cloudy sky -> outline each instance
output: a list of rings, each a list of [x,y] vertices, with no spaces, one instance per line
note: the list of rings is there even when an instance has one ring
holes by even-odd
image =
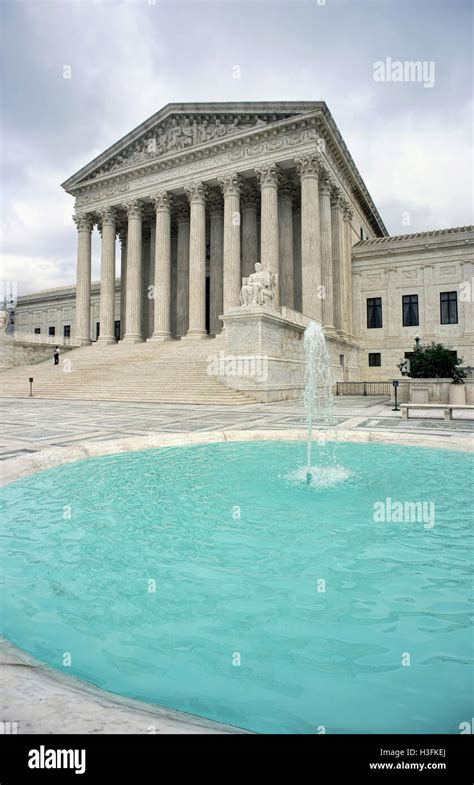
[[[216,2],[173,0],[2,0],[0,12],[2,24],[1,59],[3,82],[1,98],[1,224],[2,280],[17,282],[19,294],[75,282],[76,231],[71,219],[73,199],[61,190],[59,183],[170,101],[325,100],[328,105],[391,235],[472,223],[472,13],[470,0],[255,0],[220,0]],[[422,82],[392,82],[374,80],[374,62],[421,61],[434,70],[434,84],[426,88]],[[99,242],[94,238],[93,278],[99,278]],[[65,65],[70,67],[71,79],[64,79]]]

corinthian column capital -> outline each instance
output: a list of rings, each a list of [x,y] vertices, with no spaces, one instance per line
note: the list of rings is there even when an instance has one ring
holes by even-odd
[[[92,214],[88,213],[79,213],[72,217],[75,224],[78,232],[85,231],[91,232],[94,223],[94,218]]]
[[[347,221],[353,220],[352,219],[353,215],[353,211],[348,201],[344,199],[343,200],[342,208],[343,214],[343,219]]]
[[[117,210],[111,207],[107,207],[98,211],[98,213],[100,220],[102,226],[109,225],[115,225],[117,220]]]
[[[280,174],[279,167],[274,162],[269,164],[264,164],[254,170],[261,189],[262,187],[269,186],[278,188],[280,181]]]
[[[321,194],[330,197],[335,183],[328,170],[326,170],[320,177],[319,182],[320,190]]]
[[[211,191],[208,196],[208,200],[210,215],[222,215],[224,207],[223,206],[223,201],[221,195],[215,191]]]
[[[143,203],[137,199],[136,199],[125,202],[123,205],[126,211],[128,218],[142,218],[143,212]]]
[[[279,190],[279,199],[289,199],[293,202],[296,192],[296,188],[294,184],[290,181],[286,180],[282,180]]]
[[[234,196],[239,196],[242,182],[240,177],[238,173],[228,173],[230,174],[225,174],[218,178],[218,182],[222,193],[224,197],[229,195]]]
[[[318,152],[314,152],[306,154],[295,160],[297,172],[300,179],[307,177],[319,178],[323,168],[322,157]]]
[[[342,209],[343,204],[343,200],[342,191],[334,180],[331,186],[331,207],[338,208]]]
[[[156,192],[150,196],[152,202],[154,206],[155,212],[163,211],[168,212],[170,211],[173,205],[173,198],[171,194],[165,191],[163,192]]]
[[[206,185],[202,182],[194,182],[185,187],[185,192],[187,197],[190,204],[205,204],[206,199],[207,195],[207,189]]]
[[[241,189],[241,201],[243,209],[248,208],[257,208],[259,199],[259,194],[253,184],[247,182],[243,182]]]

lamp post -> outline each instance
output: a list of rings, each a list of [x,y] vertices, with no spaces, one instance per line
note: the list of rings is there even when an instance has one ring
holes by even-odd
[[[392,384],[394,388],[394,399],[395,405],[392,411],[400,411],[398,404],[397,395],[398,391],[399,381],[397,380],[393,380]]]

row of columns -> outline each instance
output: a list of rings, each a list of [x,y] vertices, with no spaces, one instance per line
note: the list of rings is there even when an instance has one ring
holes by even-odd
[[[171,279],[171,216],[173,197],[167,191],[150,195],[156,216],[150,241],[151,263],[150,279],[155,284],[152,340],[170,340],[173,335],[171,320],[171,290],[176,288],[176,332],[198,338],[206,335],[205,310],[206,263],[206,203],[209,207],[210,229],[210,261],[211,333],[219,332],[217,316],[238,305],[242,278],[254,270],[243,268],[259,258],[264,269],[272,269],[279,281],[274,306],[299,307],[304,314],[348,335],[352,334],[351,213],[349,205],[325,168],[318,153],[304,155],[295,162],[301,185],[301,221],[300,236],[295,232],[293,208],[296,184],[284,179],[277,164],[271,163],[255,168],[261,200],[260,255],[257,243],[257,193],[235,173],[226,174],[218,179],[224,203],[202,182],[191,183],[185,190],[190,209],[177,208],[176,280]],[[125,325],[123,340],[131,343],[143,341],[143,202],[136,199],[124,204],[127,216],[127,227],[120,226],[116,208],[108,207],[99,212],[102,241],[101,259],[100,342],[114,343],[115,269],[115,238],[118,231],[122,245],[121,324]],[[89,214],[75,217],[78,231],[78,250],[76,312],[76,337],[83,343],[90,342],[89,310],[91,270],[91,234],[93,219]],[[301,297],[301,303],[295,303],[295,278],[300,274]],[[295,255],[300,255],[302,266],[295,265]],[[241,271],[241,257],[247,261]]]

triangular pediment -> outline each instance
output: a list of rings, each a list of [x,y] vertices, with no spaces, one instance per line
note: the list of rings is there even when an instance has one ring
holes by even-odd
[[[250,132],[258,132],[281,121],[321,108],[325,104],[316,102],[262,102],[258,103],[181,104],[169,104],[84,167],[64,183],[63,187],[68,191],[79,185],[95,181],[134,167],[183,154],[202,145],[212,146],[220,142],[233,140]]]

